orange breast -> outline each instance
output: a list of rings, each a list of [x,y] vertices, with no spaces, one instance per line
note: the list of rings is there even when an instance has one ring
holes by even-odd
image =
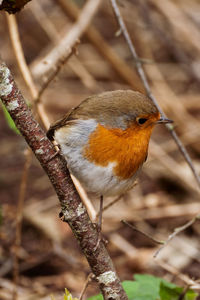
[[[116,166],[114,168],[114,175],[121,177],[123,179],[127,179],[133,176],[134,174],[145,160],[147,154],[149,141],[153,126],[149,126],[144,129],[140,128],[135,124],[125,130],[117,129],[108,129],[103,126],[99,124],[94,132],[90,136],[89,143],[87,147],[85,147],[83,154],[89,161],[101,166],[105,167],[112,162],[116,162]]]

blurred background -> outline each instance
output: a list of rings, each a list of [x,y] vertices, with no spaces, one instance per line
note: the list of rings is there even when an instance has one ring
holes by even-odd
[[[33,155],[29,157],[30,165],[24,173],[24,165],[27,158],[27,145],[22,137],[9,128],[2,109],[0,107],[0,223],[0,299],[16,299],[16,288],[20,299],[49,299],[52,293],[56,299],[62,299],[64,288],[68,288],[75,298],[79,296],[90,270],[69,227],[59,219],[60,206],[54,191],[46,175]],[[155,260],[153,256],[159,246],[149,238],[123,224],[120,220],[126,220],[155,239],[166,240],[175,229],[193,219],[200,211],[199,192],[197,182],[167,129],[163,126],[156,126],[150,144],[149,155],[134,189],[122,197],[106,210],[103,215],[103,234],[108,241],[107,247],[122,280],[131,280],[134,273],[147,273],[162,277],[181,286],[185,286],[200,278],[200,227],[198,221],[175,237],[158,255]],[[145,0],[120,0],[119,7],[154,94],[167,117],[174,120],[176,131],[189,153],[196,169],[200,172],[200,103],[199,98],[200,84],[200,4],[198,0]],[[109,1],[103,0],[87,30],[83,35],[73,54],[44,92],[40,100],[44,115],[52,122],[63,116],[66,112],[88,96],[103,91],[122,89],[134,89],[144,92],[144,87],[137,74],[134,61],[118,26]],[[86,1],[42,0],[33,0],[16,16],[21,42],[26,60],[37,88],[41,88],[47,75],[42,72],[46,55],[58,46],[62,38],[68,34],[76,22],[77,15]],[[17,83],[28,103],[32,101],[32,96],[23,79],[12,47],[8,23],[8,13],[0,12],[0,53],[3,59],[11,69]],[[25,200],[22,211],[21,241],[17,251],[18,261],[16,266],[16,221],[19,211],[20,188],[22,177],[26,185],[24,190]],[[93,281],[86,290],[85,298],[98,292],[97,285]],[[92,198],[92,204],[98,212],[99,200]],[[116,199],[105,199],[105,206]]]

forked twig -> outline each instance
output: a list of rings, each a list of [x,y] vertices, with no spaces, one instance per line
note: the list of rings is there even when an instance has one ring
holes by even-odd
[[[144,85],[147,94],[150,99],[151,99],[158,109],[161,115],[161,116],[165,117],[164,113],[158,104],[157,100],[154,95],[153,95],[149,84],[146,76],[141,62],[138,56],[133,43],[131,39],[128,31],[121,14],[117,4],[116,0],[110,0],[112,7],[120,27],[131,53],[134,59],[135,64],[139,75]],[[174,130],[173,125],[169,124],[164,125],[166,126],[173,138],[186,161],[190,168],[200,188],[200,177],[197,172],[189,155],[186,149],[183,145],[179,138]]]
[[[67,56],[66,55],[67,51],[69,54],[74,45],[81,37],[85,31],[86,31],[90,24],[92,19],[94,16],[101,2],[101,0],[95,0],[97,1],[90,0],[86,2],[86,3],[83,7],[79,16],[79,17],[72,27],[64,36],[57,45],[52,48],[45,57],[43,57],[42,61],[32,70],[34,74],[41,75],[45,75],[54,68],[55,64],[56,66],[61,57]]]
[[[195,281],[188,277],[189,276],[183,273],[180,273],[176,268],[171,265],[170,265],[164,261],[159,259],[159,260],[156,261],[158,265],[164,269],[168,272],[172,274],[177,277],[187,285],[194,290],[198,290],[200,289],[200,285],[197,279],[196,281]]]
[[[37,97],[33,100],[37,103],[39,103],[43,94],[49,86],[52,81],[55,80],[56,76],[57,76],[61,69],[75,52],[76,51],[76,47],[79,42],[78,39],[73,46],[72,45],[71,52],[67,55],[65,56],[60,58],[56,65],[56,66],[51,74],[47,77],[39,91],[38,90]]]
[[[168,245],[171,240],[181,232],[183,231],[192,225],[198,220],[200,220],[200,214],[199,214],[182,226],[175,228],[172,234],[169,235],[168,238],[163,244],[155,253],[153,256],[155,258],[156,258],[163,248],[167,245]]]
[[[183,231],[192,225],[198,220],[200,220],[200,213],[193,218],[193,219],[189,221],[185,224],[182,226],[175,228],[172,234],[167,237],[169,238],[165,241],[161,241],[156,239],[150,235],[134,226],[128,222],[124,220],[122,220],[122,223],[128,226],[135,231],[136,231],[143,235],[147,238],[151,240],[153,242],[157,244],[162,245],[155,253],[153,256],[155,258],[157,257],[160,252],[165,246],[169,244],[170,241],[181,232]]]

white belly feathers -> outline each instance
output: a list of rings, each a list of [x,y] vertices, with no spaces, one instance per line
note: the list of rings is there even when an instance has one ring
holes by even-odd
[[[97,125],[96,120],[79,120],[72,125],[67,126],[56,130],[55,135],[55,140],[60,144],[62,153],[66,159],[68,167],[71,173],[80,181],[83,186],[87,191],[95,193],[98,195],[103,195],[108,196],[121,194],[132,187],[137,174],[135,174],[132,178],[125,180],[121,180],[116,176],[112,173],[113,168],[116,164],[115,162],[109,163],[106,167],[99,166],[88,161],[83,155],[83,148],[87,145],[90,134],[94,131]]]

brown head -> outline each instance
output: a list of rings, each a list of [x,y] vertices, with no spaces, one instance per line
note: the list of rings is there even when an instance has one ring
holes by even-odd
[[[94,119],[100,124],[106,127],[111,128],[118,128],[124,130],[131,125],[135,124],[136,128],[143,130],[148,127],[153,126],[157,123],[166,123],[171,121],[167,119],[161,119],[157,108],[149,98],[139,92],[134,91],[130,90],[117,90],[115,91],[110,91],[89,97],[83,101],[74,109],[63,118],[52,125],[47,133],[48,138],[52,140],[53,139],[54,131],[68,124],[69,120],[70,121],[81,119]]]

